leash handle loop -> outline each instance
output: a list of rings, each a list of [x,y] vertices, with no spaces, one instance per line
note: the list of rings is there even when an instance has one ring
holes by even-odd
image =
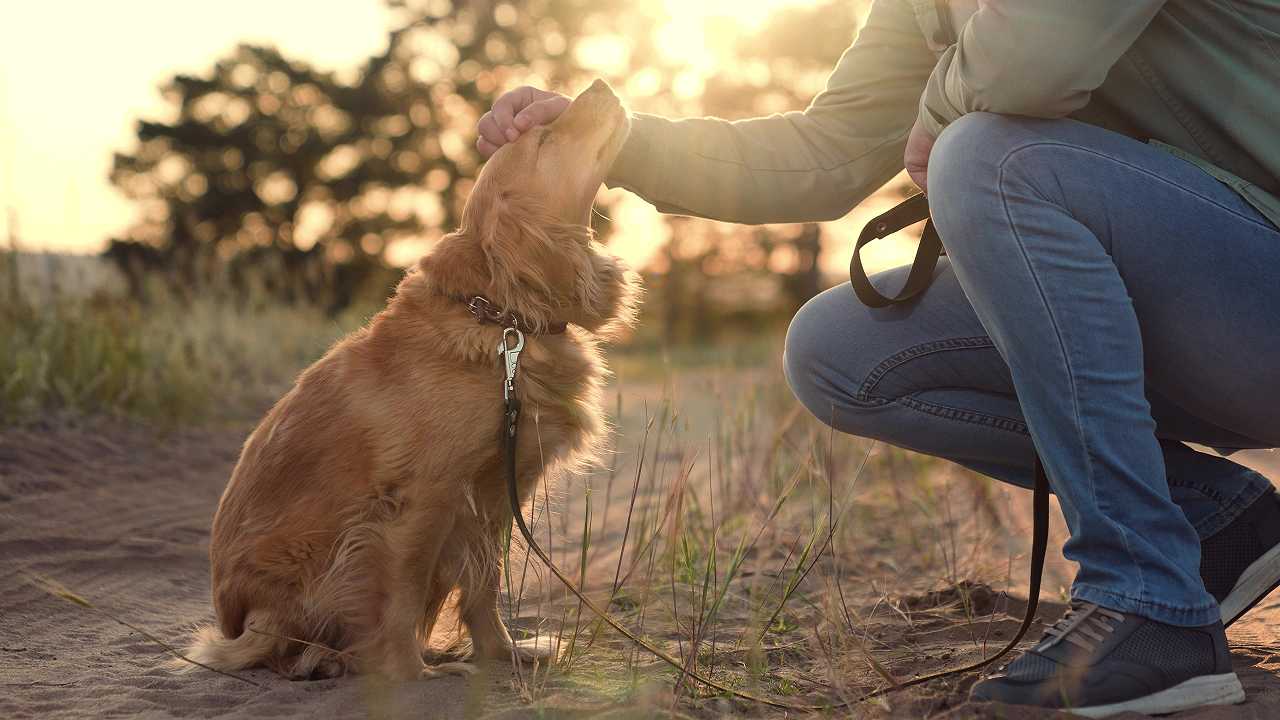
[[[850,264],[850,282],[861,303],[873,308],[879,308],[908,301],[921,293],[931,284],[938,258],[945,253],[940,237],[930,217],[928,201],[924,193],[918,193],[886,212],[874,218],[864,226],[856,242]],[[862,248],[872,241],[887,237],[921,220],[927,221],[922,234],[909,275],[904,285],[897,295],[887,297],[873,286],[864,268],[861,255]]]

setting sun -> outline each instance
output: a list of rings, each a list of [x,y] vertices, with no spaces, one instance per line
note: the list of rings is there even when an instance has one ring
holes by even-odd
[[[731,57],[732,46],[741,30],[755,31],[765,24],[773,13],[782,8],[812,4],[813,0],[750,0],[743,2],[732,0],[713,0],[709,2],[688,2],[684,0],[660,0],[660,6],[667,19],[656,31],[655,44],[666,59],[687,65],[693,69],[706,73],[717,71],[726,57]]]

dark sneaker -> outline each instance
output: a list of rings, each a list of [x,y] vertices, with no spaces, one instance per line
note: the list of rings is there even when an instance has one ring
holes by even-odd
[[[1149,714],[1165,714],[1196,707],[1239,703],[1246,699],[1241,684],[1231,668],[1224,629],[1220,623],[1194,628],[1177,627],[1075,600],[1063,618],[1047,629],[1041,641],[992,677],[975,684],[971,695],[976,700],[1068,710],[1084,717],[1103,717],[1127,711]]]
[[[1280,496],[1272,489],[1249,506],[1237,519],[1214,535],[1201,542],[1201,576],[1208,592],[1219,601],[1223,626],[1228,626],[1280,586]]]

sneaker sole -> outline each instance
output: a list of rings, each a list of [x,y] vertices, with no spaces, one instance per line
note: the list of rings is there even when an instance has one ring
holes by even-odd
[[[1224,626],[1228,626],[1262,600],[1280,585],[1280,544],[1269,550],[1247,568],[1225,599],[1220,603],[1221,617]]]
[[[1237,704],[1245,701],[1245,694],[1236,673],[1196,677],[1162,691],[1137,699],[1105,705],[1066,709],[1070,713],[1091,718],[1101,718],[1124,712],[1134,712],[1150,715],[1167,714],[1204,706]]]

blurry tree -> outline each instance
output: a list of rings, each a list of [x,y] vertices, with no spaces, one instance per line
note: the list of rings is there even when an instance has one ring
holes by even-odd
[[[324,302],[336,310],[364,288],[386,289],[394,279],[393,267],[411,262],[438,237],[455,226],[479,162],[473,146],[475,122],[500,92],[524,82],[572,92],[597,75],[608,78],[635,109],[674,115],[710,114],[732,118],[801,109],[822,86],[831,67],[855,34],[861,4],[844,0],[821,0],[782,9],[756,31],[746,32],[729,17],[692,39],[663,37],[664,7],[644,0],[385,0],[395,17],[384,51],[350,71],[322,72],[268,47],[242,45],[201,75],[176,75],[161,88],[173,111],[169,118],[140,121],[134,147],[116,155],[110,180],[140,205],[140,221],[108,249],[140,295],[153,273],[170,278],[178,288],[197,288],[226,275],[239,287],[264,287],[273,297]],[[671,273],[667,339],[706,338],[730,307],[789,312],[821,288],[821,236],[817,225],[740,228],[699,220],[673,221],[673,241],[658,258]],[[691,61],[688,51],[706,50],[720,60],[714,68]],[[702,307],[685,322],[673,321],[689,307]],[[715,297],[731,299],[722,309]]]
[[[241,286],[253,279],[277,296],[343,305],[369,280],[389,281],[377,271],[389,261],[407,263],[439,235],[455,226],[479,161],[472,144],[474,123],[499,91],[532,75],[542,84],[565,85],[578,79],[575,44],[606,28],[611,3],[538,0],[516,4],[438,0],[388,0],[398,20],[385,50],[349,75],[318,71],[269,47],[242,45],[202,76],[176,75],[162,89],[173,110],[173,120],[139,122],[136,147],[115,157],[110,180],[140,205],[141,221],[107,250],[140,294],[150,273],[163,268],[178,288],[198,287],[216,274],[227,274]]]

